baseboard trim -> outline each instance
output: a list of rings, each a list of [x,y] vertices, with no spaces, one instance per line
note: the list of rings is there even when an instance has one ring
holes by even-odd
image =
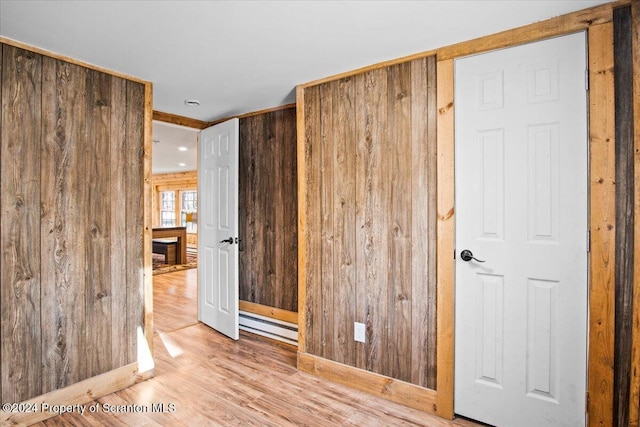
[[[436,400],[436,391],[402,381],[319,357],[306,353],[298,352],[298,369],[302,371],[346,386],[361,391],[425,412],[439,415]]]
[[[138,373],[138,363],[136,362],[87,379],[58,390],[53,391],[22,402],[21,405],[33,408],[36,412],[0,412],[0,425],[9,425],[26,426],[40,422],[57,415],[57,413],[46,410],[46,404],[50,407],[57,405],[84,405],[100,398],[138,383],[154,376],[154,370]]]

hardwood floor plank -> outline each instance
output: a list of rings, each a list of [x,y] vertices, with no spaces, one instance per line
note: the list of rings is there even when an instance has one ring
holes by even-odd
[[[197,269],[190,269],[153,276],[154,291],[155,332],[170,332],[188,326],[194,325],[198,323],[197,314]]]
[[[234,341],[194,320],[197,309],[195,270],[185,270],[154,277],[155,351],[155,377],[100,399],[93,404],[106,405],[141,405],[147,412],[104,412],[67,413],[36,425],[41,427],[58,426],[195,426],[366,426],[373,425],[450,427],[459,425],[472,426],[476,425],[465,420],[463,424],[445,420],[296,370],[297,349],[293,346],[268,340],[242,331],[240,341]],[[165,411],[152,410],[159,407],[163,403]]]

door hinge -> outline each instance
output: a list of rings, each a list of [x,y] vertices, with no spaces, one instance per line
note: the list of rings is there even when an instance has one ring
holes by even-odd
[[[588,414],[589,412],[590,401],[589,392],[585,392],[585,413]]]
[[[590,253],[590,230],[588,230],[587,233],[587,253]]]
[[[589,90],[589,69],[585,70],[585,89],[588,93]]]

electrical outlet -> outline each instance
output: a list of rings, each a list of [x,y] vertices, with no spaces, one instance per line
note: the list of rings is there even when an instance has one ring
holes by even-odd
[[[365,324],[356,322],[354,324],[354,339],[355,341],[364,343],[366,341]]]

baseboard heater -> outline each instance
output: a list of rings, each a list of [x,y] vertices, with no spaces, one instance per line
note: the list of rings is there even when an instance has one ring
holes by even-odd
[[[291,323],[248,312],[239,310],[239,329],[296,346],[298,345],[298,325]]]

